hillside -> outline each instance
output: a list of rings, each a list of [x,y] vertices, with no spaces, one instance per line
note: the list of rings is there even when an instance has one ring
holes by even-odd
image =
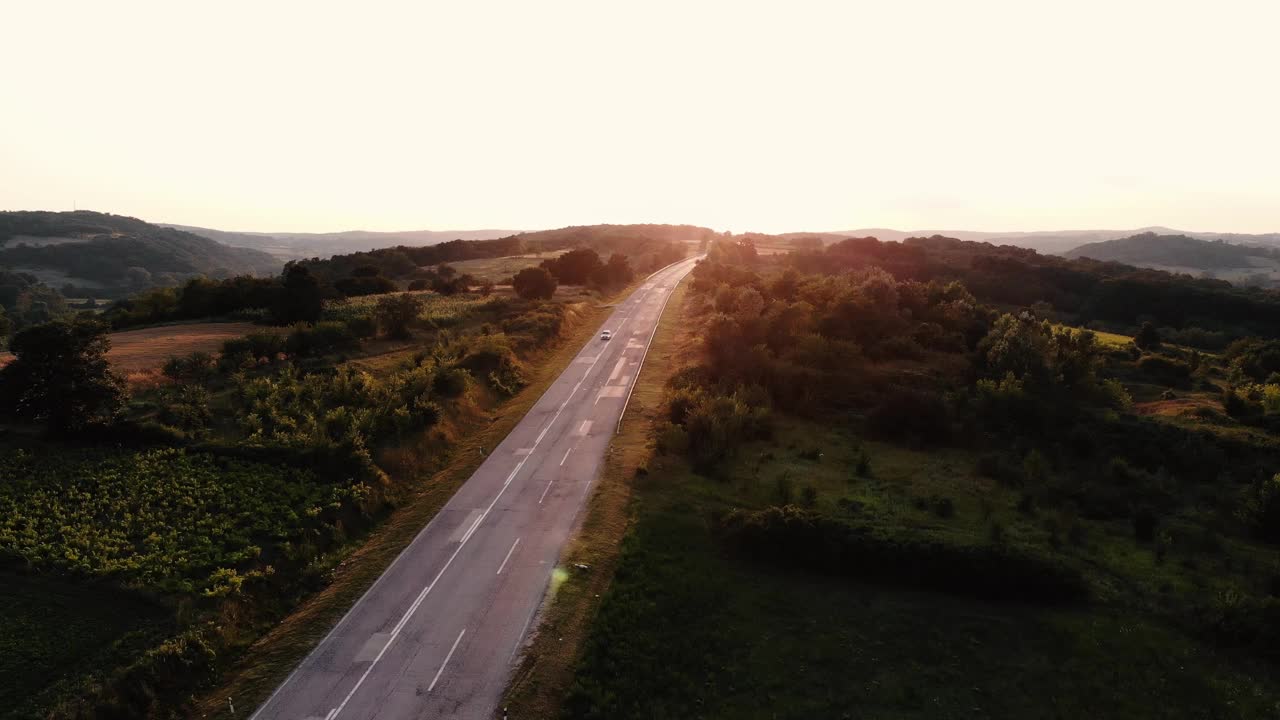
[[[32,274],[48,285],[58,287],[69,285],[82,290],[115,290],[177,284],[194,275],[227,276],[243,274],[268,275],[278,272],[282,263],[262,251],[225,245],[191,233],[155,225],[133,218],[87,211],[65,212],[14,211],[0,213],[0,265]]]
[[[1152,231],[1129,237],[1085,244],[1063,254],[1069,258],[1085,258],[1197,275],[1206,274],[1238,283],[1266,285],[1274,281],[1280,268],[1280,251],[1268,248],[1197,239],[1184,235],[1158,235]]]
[[[284,260],[320,257],[395,246],[419,246],[432,245],[458,239],[467,240],[486,240],[511,236],[519,232],[514,230],[447,230],[443,231],[423,230],[393,232],[351,231],[329,233],[255,232],[231,232],[201,227],[162,223],[162,226],[191,233],[230,246],[257,249]]]
[[[804,234],[823,236],[830,243],[845,237],[874,237],[883,241],[899,241],[912,237],[931,237],[937,235],[963,240],[1021,247],[1035,250],[1042,253],[1061,254],[1083,245],[1119,239],[1146,233],[1161,235],[1181,235],[1201,240],[1222,240],[1229,243],[1280,247],[1280,233],[1250,234],[1181,231],[1163,227],[1155,226],[1128,230],[1076,230],[1005,232],[953,230],[923,230],[907,231],[885,228],[864,228],[846,231]]]

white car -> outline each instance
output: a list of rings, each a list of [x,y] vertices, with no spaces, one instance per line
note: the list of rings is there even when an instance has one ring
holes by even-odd
[[[609,330],[603,330],[601,334],[601,340],[607,341],[611,339],[613,333]]]

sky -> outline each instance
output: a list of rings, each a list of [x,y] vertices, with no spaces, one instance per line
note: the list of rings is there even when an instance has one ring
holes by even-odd
[[[1280,232],[1280,59],[1274,53],[1280,3],[1176,0],[777,2],[557,2],[226,1],[188,2],[1,0],[0,209],[90,209],[227,230],[273,231],[535,229],[605,222],[688,222],[721,230],[773,232],[862,228],[1008,230],[1129,228],[1160,224],[1193,231]]]

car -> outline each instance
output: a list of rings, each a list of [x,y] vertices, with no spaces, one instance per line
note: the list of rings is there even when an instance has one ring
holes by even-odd
[[[601,340],[607,341],[611,339],[613,333],[609,330],[603,330],[601,334]]]

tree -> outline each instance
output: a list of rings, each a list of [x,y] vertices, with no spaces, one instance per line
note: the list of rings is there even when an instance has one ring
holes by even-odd
[[[522,270],[514,276],[513,281],[514,289],[518,296],[524,299],[551,299],[557,287],[557,281],[546,268],[541,266]]]
[[[283,323],[314,322],[318,320],[323,309],[323,291],[318,280],[312,275],[306,266],[292,262],[287,264],[283,272],[283,285],[273,309],[276,320]]]
[[[105,354],[109,347],[105,324],[95,320],[78,319],[74,322],[58,321],[35,326],[16,334],[10,347],[16,358],[0,371],[0,399],[20,419],[46,423],[51,430],[64,433],[112,423],[122,411],[126,397],[123,380],[110,372]]]
[[[0,306],[0,343],[2,343],[4,338],[8,335],[11,329],[12,325],[5,312],[3,306]]]
[[[1153,350],[1160,347],[1162,340],[1160,334],[1151,322],[1144,322],[1140,330],[1134,338],[1134,343],[1139,349],[1146,350]]]
[[[596,251],[588,248],[580,248],[568,252],[556,258],[543,261],[540,266],[549,271],[559,283],[570,285],[583,285],[593,278],[603,265]]]
[[[389,337],[396,339],[406,339],[411,336],[409,330],[411,324],[419,315],[424,307],[421,300],[415,296],[408,294],[399,294],[381,298],[375,308],[375,316]]]

